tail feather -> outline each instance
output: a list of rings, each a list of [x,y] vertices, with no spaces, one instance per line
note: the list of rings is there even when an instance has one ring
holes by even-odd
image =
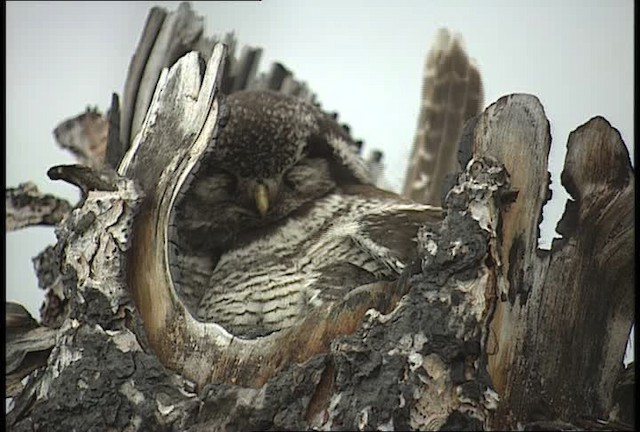
[[[422,102],[411,156],[403,190],[403,195],[415,201],[432,205],[440,205],[442,186],[446,176],[459,170],[457,159],[458,142],[465,122],[480,112],[483,104],[483,90],[479,70],[475,62],[468,57],[460,34],[452,34],[446,29],[441,29],[438,33],[436,40],[428,54],[425,63],[422,93]]]

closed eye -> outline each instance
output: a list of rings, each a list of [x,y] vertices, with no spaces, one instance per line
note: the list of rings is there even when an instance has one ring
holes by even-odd
[[[300,191],[305,190],[310,188],[316,191],[319,182],[330,180],[329,166],[327,160],[322,158],[312,158],[308,157],[300,161],[287,172],[283,178],[283,183],[292,190]]]
[[[229,199],[236,191],[238,182],[235,176],[231,174],[219,171],[219,172],[208,173],[196,179],[194,186],[195,196],[206,202],[215,202]]]
[[[314,179],[314,174],[316,173],[316,169],[308,164],[308,160],[303,160],[293,167],[287,172],[283,178],[283,182],[287,188],[294,191],[300,189],[300,187],[306,184]]]
[[[295,175],[291,175],[291,170],[284,175],[283,182],[286,187],[291,190],[296,190],[297,186]]]

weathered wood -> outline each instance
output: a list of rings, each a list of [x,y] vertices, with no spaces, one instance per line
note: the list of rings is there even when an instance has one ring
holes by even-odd
[[[5,326],[8,328],[16,329],[17,332],[27,331],[38,326],[37,322],[22,305],[11,302],[7,302],[5,308]]]
[[[302,91],[302,84],[296,81],[293,77],[293,75],[287,75],[284,79],[280,88],[280,92],[289,95],[299,97]]]
[[[214,50],[201,85],[198,60],[195,52],[183,58],[168,72],[163,73],[141,135],[123,161],[119,169],[120,173],[136,178],[146,196],[145,203],[137,218],[135,228],[137,237],[149,241],[135,243],[129,259],[131,269],[128,273],[128,281],[146,327],[149,340],[161,357],[169,357],[172,353],[166,344],[169,327],[175,325],[179,318],[182,325],[193,325],[179,308],[175,293],[171,291],[171,273],[167,262],[168,230],[170,226],[169,209],[178,196],[181,186],[197,163],[197,156],[204,152],[212,140],[219,112],[218,101],[214,96],[222,74],[224,50],[220,44]],[[183,351],[174,352],[184,362]],[[211,334],[211,339],[215,342],[215,334]]]
[[[107,166],[100,168],[92,168],[82,165],[59,165],[50,168],[47,172],[48,177],[53,180],[63,180],[78,187],[81,191],[84,198],[92,190],[116,191],[117,187],[113,175],[114,171]]]
[[[246,386],[259,387],[294,360],[300,363],[327,349],[331,340],[338,334],[351,332],[366,310],[373,305],[386,302],[397,293],[385,286],[371,286],[367,295],[371,298],[354,305],[349,298],[332,308],[322,308],[292,329],[254,340],[236,339],[216,323],[197,323],[180,301],[174,284],[180,281],[172,264],[172,256],[179,253],[173,241],[173,208],[181,193],[197,172],[199,160],[206,154],[208,146],[213,145],[219,107],[215,89],[221,76],[223,52],[219,45],[210,60],[201,89],[198,94],[197,59],[193,55],[183,58],[161,81],[149,114],[149,125],[143,125],[142,133],[120,168],[120,173],[136,179],[144,192],[145,200],[134,226],[136,241],[128,259],[128,282],[142,316],[150,342],[164,363],[200,385],[210,382],[238,383]],[[178,96],[183,92],[191,94],[190,98]]]
[[[59,328],[64,321],[67,311],[69,297],[73,294],[70,290],[65,290],[65,278],[62,273],[61,265],[62,257],[62,244],[59,243],[55,246],[48,246],[42,252],[32,259],[34,270],[38,279],[38,287],[45,291],[44,301],[40,308],[40,318],[42,325],[51,328]],[[86,229],[82,225],[79,229]]]
[[[569,395],[571,385],[593,398],[589,390],[558,377],[556,369],[545,368],[534,351],[548,352],[547,343],[564,355],[575,365],[575,347],[554,345],[553,328],[539,322],[555,322],[547,316],[527,315],[545,334],[528,327],[526,335],[534,339],[512,346],[513,357],[502,355],[508,341],[499,331],[506,322],[503,308],[521,304],[519,291],[513,294],[514,273],[524,279],[525,272],[520,270],[527,248],[514,262],[507,234],[516,232],[533,244],[528,250],[537,258],[536,239],[539,215],[526,200],[542,203],[546,197],[546,153],[548,146],[548,123],[535,97],[517,95],[503,98],[479,117],[472,135],[475,155],[447,196],[448,216],[438,228],[421,230],[418,240],[421,260],[408,268],[402,278],[392,285],[373,284],[353,293],[331,309],[319,310],[294,329],[256,340],[233,339],[215,324],[198,323],[189,316],[171,287],[170,247],[171,209],[179,191],[214,138],[217,111],[215,88],[224,55],[220,46],[213,53],[201,86],[196,55],[189,55],[163,76],[144,130],[119,169],[140,183],[145,198],[141,202],[128,181],[114,177],[109,191],[88,190],[86,202],[58,231],[65,264],[61,266],[70,300],[46,366],[30,374],[28,383],[18,396],[8,422],[18,431],[53,420],[56,429],[108,427],[142,429],[166,427],[182,430],[251,429],[412,429],[514,427],[519,421],[525,428],[570,427],[580,423],[572,411],[561,411],[562,399],[540,419],[539,404],[525,404],[524,398],[532,399],[531,388],[547,395],[539,383],[553,381]],[[495,159],[500,158],[511,164],[531,160],[542,161],[510,177]],[[200,384],[199,394],[183,393],[186,383],[160,367],[159,359],[168,367]],[[564,181],[569,185],[584,176],[584,165],[568,164]],[[617,149],[619,155],[605,160],[626,159],[618,144],[598,147],[597,138],[587,151],[593,161],[592,148]],[[507,380],[501,378],[501,366],[496,359],[515,359]],[[65,401],[83,391],[79,407],[91,407],[91,416]],[[624,176],[610,175],[606,184],[628,187]],[[618,257],[633,250],[631,244],[618,241]],[[134,309],[125,287],[125,267],[136,305]],[[120,404],[127,415],[108,416],[114,404]],[[580,190],[580,203],[590,202],[583,188],[568,186],[575,193]],[[573,249],[562,265],[582,256]],[[523,371],[518,365],[531,359],[539,361]],[[512,386],[519,377],[529,393]],[[626,228],[615,232],[624,239],[631,221],[626,219]],[[175,98],[174,92],[187,92],[192,98]],[[619,348],[621,361],[624,345],[612,344],[611,353]],[[556,299],[538,312],[548,314]],[[37,347],[34,342],[22,347],[22,353]],[[533,284],[526,306],[536,296]],[[71,384],[81,375],[83,387]],[[617,364],[604,362],[604,367],[617,369]],[[589,176],[591,188],[601,185]],[[193,408],[200,402],[204,407],[196,413]],[[613,266],[598,269],[605,275]],[[512,322],[517,331],[525,324]],[[606,172],[596,165],[591,172]]]
[[[541,208],[548,197],[547,157],[550,143],[548,122],[536,97],[515,94],[501,99],[465,126],[462,149],[466,166],[446,195],[447,215],[440,225],[420,230],[417,241],[420,259],[408,267],[398,281],[364,286],[330,307],[316,310],[295,327],[259,339],[234,338],[215,323],[198,323],[182,304],[176,289],[174,207],[197,173],[200,161],[215,142],[218,124],[227,114],[218,93],[226,54],[219,44],[206,57],[206,70],[194,51],[160,74],[143,121],[116,173],[105,168],[73,166],[52,168],[49,175],[77,184],[86,197],[56,228],[58,243],[39,256],[35,263],[41,287],[56,295],[43,311],[45,327],[37,327],[22,311],[11,306],[7,318],[14,332],[8,347],[7,389],[15,396],[6,424],[12,430],[317,430],[536,429],[598,428],[598,419],[628,421],[628,373],[620,375],[624,346],[632,318],[633,194],[634,174],[619,135],[603,118],[595,118],[571,134],[563,181],[572,197],[558,230],[564,237],[548,253],[537,250]],[[608,427],[624,428],[629,425],[609,422]],[[201,36],[195,44],[210,46]]]
[[[144,70],[138,84],[138,88],[135,94],[135,102],[126,101],[127,104],[133,103],[135,107],[132,116],[131,125],[129,134],[130,140],[134,139],[140,129],[149,108],[155,88],[163,68],[169,67],[180,57],[191,50],[193,45],[201,36],[203,29],[203,18],[194,14],[188,2],[182,2],[176,11],[168,14],[162,21],[159,32],[155,34],[155,20],[148,23],[149,39],[153,38],[153,45],[144,64]],[[127,123],[126,116],[122,123],[124,129]],[[146,36],[142,42],[146,43]]]
[[[120,179],[114,176],[111,183],[117,185],[113,191],[90,190],[82,206],[65,218],[55,231],[59,241],[56,246],[62,285],[69,305],[62,310],[61,325],[56,331],[46,327],[35,328],[16,340],[7,351],[17,360],[10,364],[20,365],[10,372],[26,371],[31,362],[41,362],[44,353],[44,366],[30,374],[24,389],[14,399],[13,408],[7,415],[7,425],[13,430],[97,430],[137,428],[141,425],[156,430],[174,422],[170,411],[159,410],[158,405],[167,396],[174,404],[191,399],[188,395],[180,393],[179,386],[154,357],[141,351],[146,344],[139,320],[124,283],[124,259],[130,240],[130,226],[139,196],[130,180]],[[52,350],[50,344],[52,338],[55,343]]]
[[[128,147],[123,144],[120,140],[120,125],[121,117],[119,97],[116,93],[112,93],[112,99],[111,106],[108,112],[108,131],[106,149],[106,164],[111,168],[116,169]]]
[[[262,49],[258,48],[255,49],[247,46],[243,47],[243,48],[239,59],[234,66],[233,71],[234,78],[233,79],[233,84],[231,85],[230,92],[236,92],[247,88],[250,82],[254,80],[257,72],[258,67],[262,54]]]
[[[316,96],[305,83],[294,78],[292,73],[281,63],[272,64],[270,73],[257,75],[262,53],[262,48],[243,47],[240,58],[236,58],[235,51],[238,43],[234,33],[228,33],[223,36],[206,37],[203,32],[203,18],[195,14],[187,2],[182,2],[177,11],[168,13],[163,9],[155,7],[151,9],[137,47],[129,66],[119,119],[115,118],[117,109],[115,102],[116,94],[112,97],[112,107],[107,118],[102,116],[100,123],[92,117],[82,116],[60,125],[56,130],[75,129],[64,133],[59,140],[62,146],[78,154],[83,165],[102,166],[105,161],[107,150],[111,152],[110,166],[115,167],[124,153],[130,147],[147,111],[162,69],[171,66],[181,55],[195,50],[201,57],[203,66],[209,61],[214,44],[220,42],[227,46],[227,55],[220,87],[221,91],[226,94],[251,88],[268,88],[290,94],[311,102],[315,101]],[[107,138],[107,130],[110,126],[117,127]]]
[[[424,232],[421,242],[425,257],[422,265],[413,266],[402,279],[393,284],[379,283],[366,286],[346,296],[344,300],[316,310],[294,327],[255,340],[235,338],[216,324],[196,322],[177,297],[170,260],[176,246],[171,243],[172,209],[181,189],[188,186],[190,176],[197,172],[197,162],[206,152],[215,128],[216,109],[212,109],[205,126],[196,121],[178,121],[195,117],[188,107],[168,105],[164,101],[182,100],[186,104],[208,99],[205,90],[215,93],[206,85],[197,97],[177,98],[170,90],[189,89],[188,61],[183,63],[171,69],[150,112],[150,118],[157,118],[148,129],[142,128],[142,138],[120,168],[121,173],[138,179],[144,191],[145,201],[133,227],[136,239],[128,259],[128,280],[144,322],[149,341],[164,364],[200,384],[212,383],[204,399],[214,407],[226,400],[233,408],[213,418],[206,413],[198,427],[216,429],[224,425],[235,428],[370,427],[416,427],[468,424],[481,425],[486,421],[486,410],[495,408],[495,395],[491,390],[480,359],[476,366],[471,365],[480,355],[490,309],[484,293],[490,270],[483,265],[479,278],[474,282],[475,272],[464,272],[459,279],[438,277],[443,268],[466,266],[486,260],[485,235],[462,205],[437,233]],[[493,194],[477,194],[477,181],[469,176],[463,178],[456,202],[471,196],[494,209]],[[507,186],[506,177],[498,169],[498,174],[483,180],[494,191]],[[457,247],[474,251],[473,255],[458,258],[450,254]],[[205,76],[211,78],[220,64],[210,63]],[[435,407],[431,401],[444,391],[448,396]],[[441,320],[451,310],[451,301],[458,306],[448,320]],[[238,417],[237,411],[248,411],[251,415]],[[174,144],[172,151],[161,147]],[[371,374],[381,368],[387,372]],[[352,376],[353,369],[363,371]],[[317,386],[323,389],[317,397]],[[297,403],[291,406],[293,394]]]
[[[223,39],[216,35],[212,39],[214,45],[219,42],[224,44],[226,48],[226,54],[222,74],[220,81],[220,91],[225,94],[229,94],[234,81],[234,71],[237,65],[237,60],[235,52],[237,44],[237,40],[234,32],[226,33]],[[205,61],[208,62],[209,58]]]
[[[542,208],[549,195],[548,187],[547,158],[550,143],[549,126],[541,106],[535,98],[510,96],[501,99],[485,111],[475,128],[474,153],[491,155],[501,160],[512,175],[513,188],[518,190],[517,198],[504,215],[497,240],[501,250],[496,258],[500,301],[497,305],[492,323],[494,354],[489,357],[489,370],[496,388],[504,399],[503,407],[521,421],[532,421],[537,410],[570,422],[586,417],[607,419],[612,406],[613,385],[621,369],[627,339],[633,319],[633,177],[627,151],[618,134],[603,118],[595,118],[571,133],[562,181],[572,196],[558,229],[564,239],[555,240],[550,253],[537,249]]]
[[[158,7],[153,7],[149,12],[139,41],[128,68],[123,95],[123,103],[120,134],[120,141],[125,147],[125,151],[129,148],[131,137],[131,130],[138,97],[138,93],[143,74],[156,39],[167,14],[166,10]]]
[[[54,225],[60,222],[65,215],[71,210],[71,205],[65,200],[54,196],[50,194],[42,194],[34,183],[28,182],[19,184],[17,188],[12,188],[6,189],[6,209],[5,227],[6,231],[13,231],[26,227],[36,225]]]
[[[35,319],[20,305],[7,301],[5,312],[5,325],[7,341],[7,349],[5,355],[6,367],[6,389],[8,397],[15,397],[23,390],[22,379],[36,370],[45,366],[50,352],[55,344],[56,331],[46,327],[40,327]]]
[[[291,76],[291,72],[281,64],[276,62],[272,64],[272,67],[269,74],[267,76],[266,85],[268,89],[276,91],[280,90],[284,81],[287,77]]]

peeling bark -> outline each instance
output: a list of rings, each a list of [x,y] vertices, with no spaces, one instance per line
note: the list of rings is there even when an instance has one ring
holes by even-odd
[[[8,232],[35,225],[54,225],[60,222],[65,215],[71,210],[71,205],[65,200],[54,196],[50,194],[42,194],[34,183],[28,182],[20,184],[17,188],[6,189],[6,209],[5,228]]]
[[[417,239],[421,259],[410,267],[395,285],[393,298],[371,286],[348,297],[342,305],[324,318],[321,312],[311,321],[317,326],[322,319],[354,323],[352,329],[332,335],[328,346],[302,362],[288,360],[261,381],[250,384],[251,356],[241,363],[221,363],[241,380],[221,375],[214,381],[191,375],[198,367],[205,371],[218,360],[234,349],[213,344],[216,325],[198,332],[193,322],[179,333],[163,333],[175,355],[183,359],[182,365],[167,360],[167,354],[149,337],[149,325],[130,296],[124,280],[127,249],[151,242],[131,235],[145,204],[129,180],[113,177],[114,191],[90,190],[83,206],[73,212],[57,231],[66,261],[61,267],[70,304],[46,365],[30,373],[27,385],[19,394],[8,421],[17,430],[45,427],[56,431],[84,424],[94,428],[181,430],[244,429],[284,430],[317,429],[327,430],[364,429],[396,430],[513,428],[536,429],[596,428],[600,414],[588,403],[576,413],[575,402],[565,405],[562,398],[571,395],[572,382],[563,381],[554,369],[539,367],[547,356],[537,356],[531,347],[535,337],[517,346],[512,358],[500,354],[505,345],[496,344],[498,324],[505,324],[500,308],[510,307],[509,275],[525,273],[512,258],[532,259],[525,251],[515,255],[504,247],[510,219],[518,209],[530,222],[518,226],[535,235],[538,218],[521,199],[544,200],[545,192],[528,193],[521,187],[514,194],[515,181],[495,158],[510,159],[496,150],[484,157],[476,147],[475,154],[447,196],[447,216],[438,229],[423,229]],[[502,367],[530,386],[551,381],[558,385],[539,390],[555,404],[549,408],[521,400],[523,393],[517,386],[499,388]],[[500,115],[512,120],[535,110],[537,99],[527,96],[512,96],[498,102]],[[553,346],[553,327],[541,325],[534,315],[538,337],[536,349],[543,353],[553,349],[570,356],[577,351],[565,341],[563,347]],[[501,136],[483,126],[496,117],[493,105],[479,119],[474,139]],[[598,387],[575,386],[581,396],[593,401],[606,381]],[[617,241],[616,255],[629,263],[629,244]],[[541,124],[543,134],[529,134],[529,144],[544,136],[546,120],[542,115],[533,125]],[[626,219],[626,226],[616,223],[618,236],[628,236],[631,220]],[[269,341],[255,342],[253,352],[269,352]],[[600,399],[605,411],[613,408],[613,399]],[[514,362],[510,369],[495,360],[507,358]],[[203,338],[196,345],[183,338],[187,335]],[[583,333],[578,326],[573,333],[563,333],[575,339]],[[599,119],[584,128],[608,126]],[[582,257],[574,251],[562,264]],[[610,306],[615,303],[600,302],[591,308]],[[554,300],[543,312],[562,304]],[[609,373],[615,376],[618,364],[612,364]],[[533,259],[540,259],[540,253],[533,247]],[[511,328],[519,329],[527,323],[514,323]],[[625,346],[618,347],[620,364]],[[58,419],[52,428],[47,419]],[[622,237],[607,236],[610,242]],[[114,403],[121,407],[114,415]],[[606,208],[616,201],[606,200]],[[278,340],[286,345],[287,336]],[[309,336],[309,328],[300,329]],[[599,363],[606,366],[606,356]]]

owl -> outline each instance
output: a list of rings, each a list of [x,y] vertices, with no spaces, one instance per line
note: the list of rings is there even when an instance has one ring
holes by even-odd
[[[365,162],[358,154],[358,146],[332,116],[325,114],[316,106],[297,98],[268,90],[245,90],[227,96],[228,119],[177,208],[177,225],[179,250],[175,285],[184,303],[197,319],[219,324],[236,337],[255,338],[290,327],[312,310],[342,297],[361,286],[374,282],[395,280],[417,253],[415,240],[418,227],[441,220],[441,209],[413,202],[374,186]]]

